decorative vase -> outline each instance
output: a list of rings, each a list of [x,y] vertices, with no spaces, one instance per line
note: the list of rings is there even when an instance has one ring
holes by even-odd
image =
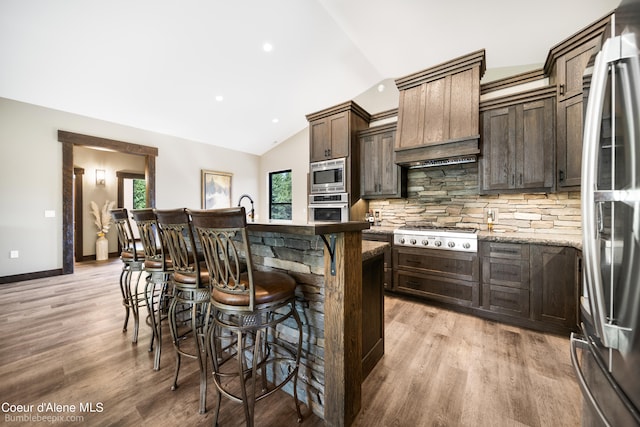
[[[99,261],[103,261],[108,259],[108,241],[105,236],[99,236],[96,242],[96,260]]]

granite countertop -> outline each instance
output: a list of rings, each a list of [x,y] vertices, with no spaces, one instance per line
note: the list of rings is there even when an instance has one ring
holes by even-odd
[[[284,221],[274,221],[270,222],[251,222],[246,225],[249,231],[282,233],[289,234],[312,235],[318,235],[367,230],[370,226],[369,222],[362,221],[336,222],[317,222],[313,223]]]
[[[397,227],[377,226],[371,226],[370,228],[362,231],[363,233],[378,234],[392,234]]]
[[[496,231],[490,232],[482,230],[478,232],[478,240],[483,241],[506,242],[528,244],[536,244],[572,247],[582,251],[582,238],[581,234],[562,234],[540,233],[506,232]],[[363,230],[363,233],[374,234],[392,234],[397,227],[374,226],[367,230]]]
[[[390,246],[390,244],[386,242],[371,241],[363,240],[362,243],[362,261],[366,261],[366,260],[376,256],[384,252],[385,248]]]
[[[494,232],[482,231],[478,231],[478,239],[481,241],[506,242],[529,244],[537,244],[572,247],[582,251],[582,236],[579,234],[550,234],[536,233],[502,232],[492,231]]]

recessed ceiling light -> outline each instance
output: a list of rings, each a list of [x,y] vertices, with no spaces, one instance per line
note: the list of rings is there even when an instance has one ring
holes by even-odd
[[[215,98],[216,101],[220,102],[224,100],[224,97],[221,95],[217,95]]]
[[[377,88],[378,92],[383,92],[385,89],[385,85],[383,84],[379,84]]]
[[[267,42],[266,41],[263,45],[263,50],[266,52],[271,52],[273,49],[273,45],[271,43]]]
[[[278,123],[279,121],[279,119],[277,118],[273,118],[272,121],[274,123]]]

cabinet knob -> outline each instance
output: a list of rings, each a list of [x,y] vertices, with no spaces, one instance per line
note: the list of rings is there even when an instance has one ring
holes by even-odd
[[[564,96],[565,94],[565,86],[564,84],[560,84],[559,87],[559,94],[560,96]]]

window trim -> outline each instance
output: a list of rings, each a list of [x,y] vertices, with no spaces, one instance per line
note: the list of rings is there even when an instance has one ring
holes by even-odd
[[[288,205],[291,207],[290,211],[291,213],[290,217],[285,219],[279,218],[274,220],[292,220],[293,214],[292,209],[293,193],[289,202],[289,203],[273,203],[273,176],[278,174],[289,173],[291,177],[291,194],[293,188],[292,181],[292,169],[283,169],[285,170],[273,171],[268,173],[268,197],[269,201],[268,206],[268,215],[270,220],[275,219],[272,216],[272,209],[274,205],[279,206],[284,206]]]

